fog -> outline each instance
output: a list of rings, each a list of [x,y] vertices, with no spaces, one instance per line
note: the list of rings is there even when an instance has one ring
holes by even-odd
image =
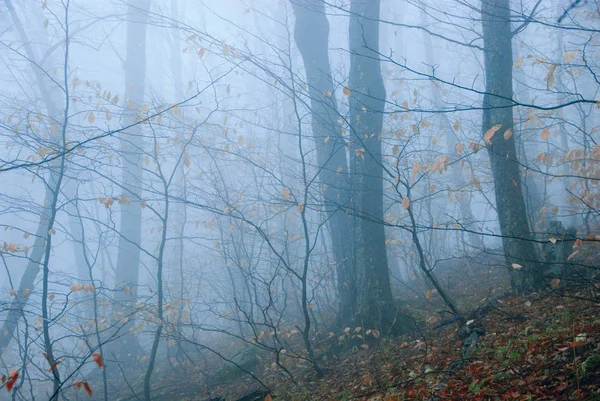
[[[3,0],[0,4],[0,259],[0,347],[1,399],[208,399],[214,390],[228,381],[275,395],[273,379],[297,385],[308,373],[321,377],[329,364],[322,347],[359,328],[368,344],[416,331],[419,318],[399,308],[406,299],[439,297],[439,307],[458,317],[466,307],[447,280],[454,270],[469,264],[489,275],[490,296],[536,292],[558,276],[565,286],[575,275],[563,265],[576,238],[597,240],[598,220],[600,65],[598,2],[539,1],[257,0]],[[566,254],[549,249],[567,243]],[[578,265],[593,270],[588,259],[580,259]],[[469,292],[468,275],[457,274]],[[598,282],[585,272],[586,283]]]

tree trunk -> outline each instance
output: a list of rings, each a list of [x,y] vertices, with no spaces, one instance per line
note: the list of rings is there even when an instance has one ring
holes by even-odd
[[[352,0],[350,8],[349,43],[351,67],[349,79],[350,101],[349,121],[351,125],[351,134],[352,146],[350,150],[354,193],[353,200],[355,212],[355,256],[357,284],[357,309],[355,319],[356,323],[367,329],[383,329],[387,330],[393,326],[396,332],[401,329],[395,322],[397,309],[393,300],[390,283],[385,243],[385,234],[383,222],[383,192],[381,136],[386,93],[380,68],[379,53],[379,28],[380,0]]]
[[[529,239],[530,233],[520,177],[519,165],[517,158],[514,136],[504,135],[507,130],[513,130],[512,90],[512,50],[509,0],[483,0],[481,9],[484,46],[486,93],[483,99],[483,120],[482,129],[485,134],[496,125],[501,126],[491,138],[487,146],[491,161],[491,167],[495,185],[495,194],[500,227],[503,238],[504,253],[510,274],[511,288],[516,295],[542,284],[534,244]]]
[[[142,212],[141,202],[143,177],[142,160],[144,142],[141,133],[141,124],[135,124],[138,120],[138,112],[144,101],[146,62],[146,30],[150,0],[134,0],[129,3],[127,15],[127,53],[125,65],[125,101],[130,109],[124,119],[124,125],[134,125],[121,135],[121,152],[123,165],[122,172],[122,187],[123,195],[130,199],[130,203],[121,202],[120,231],[116,271],[116,289],[114,309],[118,316],[126,318],[133,318],[135,301],[136,301],[140,259]],[[126,354],[134,358],[137,348],[134,335],[124,335],[124,343]]]
[[[319,168],[319,177],[323,186],[324,208],[327,214],[336,266],[337,283],[340,306],[336,323],[341,326],[348,324],[351,320],[355,311],[356,291],[356,283],[352,251],[352,220],[347,213],[349,200],[348,169],[345,144],[342,134],[341,126],[337,122],[339,116],[335,97],[328,52],[328,44],[329,26],[323,0],[294,0],[292,4],[296,18],[295,33],[295,40],[304,62],[311,101],[312,121],[312,128]]]

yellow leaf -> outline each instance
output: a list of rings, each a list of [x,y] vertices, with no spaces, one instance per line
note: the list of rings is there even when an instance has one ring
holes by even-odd
[[[541,134],[541,139],[546,140],[548,140],[550,135],[550,132],[548,128],[544,128]]]
[[[503,134],[505,140],[507,140],[511,138],[512,134],[512,130],[510,128],[508,129],[504,132],[504,136]]]
[[[501,125],[499,124],[488,129],[484,135],[484,140],[488,145],[491,144],[491,139],[494,135],[501,127]]]
[[[93,124],[95,120],[95,116],[93,112],[91,112],[88,114],[88,118],[87,118],[89,123],[92,124]]]
[[[300,203],[296,206],[297,208],[297,209],[301,214],[303,210],[303,205],[304,204]]]
[[[407,209],[408,209],[410,205],[410,201],[408,197],[404,197],[402,201],[402,208],[406,210]]]
[[[351,92],[349,88],[345,86],[344,85],[343,91],[344,95],[349,96],[351,95]]]
[[[289,199],[290,192],[289,188],[286,187],[284,190],[283,195],[284,200],[288,201]]]

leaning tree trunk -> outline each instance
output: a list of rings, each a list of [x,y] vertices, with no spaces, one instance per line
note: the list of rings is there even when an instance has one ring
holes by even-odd
[[[335,96],[328,52],[328,44],[329,26],[323,0],[291,0],[296,19],[295,32],[295,41],[302,56],[306,72],[312,111],[312,129],[315,142],[319,171],[319,177],[323,186],[324,208],[327,214],[336,266],[337,283],[340,305],[337,321],[338,325],[347,325],[351,320],[355,312],[356,290],[356,283],[352,251],[352,220],[347,213],[349,199],[348,172],[345,144],[342,134],[342,127],[336,122],[339,118]]]
[[[380,0],[352,0],[349,30],[350,67],[349,86],[350,100],[349,121],[351,125],[351,137],[353,144],[351,150],[351,161],[354,193],[353,199],[356,219],[355,238],[355,257],[357,281],[357,302],[356,323],[366,328],[389,329],[394,326],[395,332],[402,328],[395,323],[397,309],[393,300],[390,283],[385,243],[385,234],[383,222],[383,176],[381,136],[386,93],[381,72],[378,50],[379,46],[379,28]]]
[[[533,243],[529,239],[530,233],[524,199],[522,195],[522,188],[514,138],[514,135],[505,134],[508,130],[513,131],[512,90],[512,50],[509,0],[483,0],[481,9],[484,47],[486,90],[483,100],[483,123],[482,128],[491,160],[491,167],[495,185],[495,194],[500,227],[503,238],[504,251],[510,275],[511,287],[514,293],[519,294],[541,285],[541,277],[536,259],[536,250]],[[490,139],[490,134],[495,127],[499,129]]]
[[[140,203],[142,199],[142,184],[143,180],[142,157],[144,143],[141,132],[142,124],[137,124],[139,117],[139,111],[144,101],[146,62],[146,30],[150,0],[134,0],[129,3],[127,15],[127,53],[125,65],[125,100],[128,110],[124,120],[126,126],[132,126],[121,135],[122,177],[122,194],[130,200],[121,203],[120,230],[116,270],[116,289],[114,311],[117,316],[127,319],[133,318],[135,313],[135,302],[137,298],[137,290],[140,260],[142,214],[142,208]],[[134,336],[128,333],[123,337],[124,355],[129,355],[128,360],[132,360],[136,357],[137,343]]]

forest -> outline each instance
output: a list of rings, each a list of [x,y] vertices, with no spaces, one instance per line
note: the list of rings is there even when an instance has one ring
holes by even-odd
[[[600,400],[600,0],[0,0],[0,293],[0,400],[142,400],[234,401],[373,400]]]

